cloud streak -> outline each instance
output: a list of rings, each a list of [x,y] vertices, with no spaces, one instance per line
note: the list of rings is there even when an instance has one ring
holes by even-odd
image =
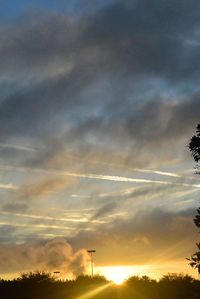
[[[12,170],[26,172],[32,172],[58,176],[67,176],[81,178],[99,180],[113,181],[117,182],[138,183],[145,183],[150,184],[148,183],[155,184],[172,185],[179,186],[195,188],[200,188],[200,184],[186,183],[176,182],[166,181],[147,179],[118,176],[114,176],[98,174],[84,173],[76,173],[64,171],[50,170],[34,168],[15,167],[6,165],[2,165],[4,166],[0,166],[0,169],[9,171]],[[178,176],[176,177],[180,177],[182,176]]]
[[[36,148],[31,147],[23,145],[16,144],[12,144],[2,143],[0,144],[0,148],[6,148],[11,149],[9,148],[23,151],[34,152],[38,151],[38,149]]]
[[[0,183],[0,189],[13,190],[18,190],[19,188],[19,187],[13,184],[4,184]]]
[[[34,219],[47,220],[57,221],[64,222],[73,222],[77,223],[88,222],[88,219],[86,218],[66,218],[68,217],[63,218],[59,218],[48,216],[41,215],[43,216],[28,214],[17,213],[5,212],[0,212],[0,214],[5,215],[7,215],[21,217]]]
[[[73,230],[77,228],[75,228],[65,226],[55,225],[51,225],[40,223],[42,224],[36,224],[20,223],[14,223],[2,221],[0,223],[1,226],[21,227],[27,228],[42,229],[53,229],[57,230],[68,231],[68,232]]]

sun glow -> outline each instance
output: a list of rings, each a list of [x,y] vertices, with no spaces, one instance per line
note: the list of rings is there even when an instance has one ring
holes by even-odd
[[[106,267],[99,267],[100,274],[104,275],[107,279],[112,281],[116,284],[119,285],[123,283],[126,279],[132,275],[133,275],[133,267],[123,266],[110,266]]]
[[[105,278],[111,281],[117,285],[123,284],[129,277],[134,276],[140,276],[138,277],[146,276],[151,277],[149,278],[157,280],[159,279],[164,275],[169,273],[169,268],[174,273],[180,273],[181,269],[183,274],[187,265],[187,262],[183,261],[179,261],[178,263],[173,262],[167,263],[161,260],[158,260],[158,261],[152,264],[142,265],[138,265],[116,266],[102,266],[96,267],[96,273],[105,276]],[[193,270],[188,269],[190,270],[186,272],[188,273],[187,274],[194,276]]]
[[[120,285],[125,281],[126,277],[123,273],[113,273],[109,276],[111,276],[111,279],[115,284]]]

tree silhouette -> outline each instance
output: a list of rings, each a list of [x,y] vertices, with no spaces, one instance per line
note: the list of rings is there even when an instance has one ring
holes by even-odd
[[[199,167],[198,163],[200,160],[200,124],[198,124],[196,130],[196,135],[194,135],[191,139],[189,144],[189,148],[196,163],[197,163],[197,167]],[[195,244],[197,245],[198,251],[193,254],[188,260],[190,261],[189,264],[192,267],[198,270],[199,275],[200,273],[200,243]],[[197,214],[193,220],[195,224],[199,229],[200,227],[200,208],[198,209],[197,210]]]
[[[169,274],[157,281],[146,276],[133,276],[128,278],[122,286],[116,286],[107,280],[102,276],[96,275],[92,277],[82,275],[71,280],[62,280],[54,279],[52,275],[43,271],[35,271],[21,274],[19,278],[11,280],[6,280],[0,279],[0,294],[2,299],[73,299],[83,298],[100,299],[114,299],[119,298],[128,299],[132,298],[137,299],[199,299],[200,289],[200,281],[197,280],[187,275],[179,274]]]
[[[18,280],[19,281],[26,283],[30,283],[34,284],[41,283],[50,283],[55,281],[55,276],[52,276],[52,274],[48,272],[36,270],[37,271],[32,272],[28,272],[22,273]]]
[[[188,260],[190,261],[189,264],[190,266],[196,269],[198,269],[198,273],[200,274],[200,243],[197,243],[198,251],[191,256]]]
[[[194,219],[194,222],[196,226],[200,228],[200,207],[198,210],[197,208],[197,213],[198,213]]]
[[[196,130],[196,135],[194,135],[191,139],[189,144],[189,148],[192,153],[192,155],[195,161],[196,162],[198,163],[200,159],[200,124],[198,124]]]

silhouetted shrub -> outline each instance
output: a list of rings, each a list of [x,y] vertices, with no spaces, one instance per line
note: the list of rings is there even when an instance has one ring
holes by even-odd
[[[37,284],[40,283],[51,283],[56,281],[56,278],[51,273],[43,271],[33,271],[35,272],[30,272],[22,273],[20,277],[16,280],[23,283]]]
[[[103,276],[99,275],[95,275],[92,277],[88,275],[81,275],[77,277],[75,281],[78,284],[101,284],[108,283],[108,280]]]
[[[161,298],[165,299],[169,298],[169,296],[173,297],[173,299],[182,299],[193,298],[196,294],[197,290],[196,288],[195,279],[189,276],[190,275],[176,274],[169,274],[162,277],[159,282],[159,292],[161,296]],[[200,297],[200,292],[199,294],[199,299]]]
[[[62,281],[57,279],[49,273],[38,271],[34,272],[24,273],[17,279],[11,280],[0,280],[0,298],[5,299],[77,299],[84,294],[95,295],[90,298],[101,299],[114,299],[118,298],[129,299],[200,299],[200,281],[196,280],[188,275],[178,274],[169,274],[162,277],[158,282],[146,276],[141,277],[137,276],[133,276],[127,279],[127,281],[121,286],[116,286],[108,281],[105,277],[97,275],[93,277],[86,275],[82,275],[73,280]]]

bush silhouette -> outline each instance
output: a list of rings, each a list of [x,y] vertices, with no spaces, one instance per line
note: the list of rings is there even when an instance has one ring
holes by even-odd
[[[37,271],[32,272],[28,272],[22,273],[20,277],[16,280],[23,283],[37,284],[40,283],[51,283],[56,281],[55,276],[48,272],[42,271],[37,270]]]
[[[87,298],[102,299],[114,299],[118,298],[129,299],[194,299],[200,299],[200,281],[196,280],[188,275],[176,274],[169,274],[164,276],[158,281],[151,279],[146,276],[141,277],[137,276],[133,276],[127,279],[127,281],[121,286],[116,286],[108,281],[105,277],[97,275],[93,277],[86,275],[82,275],[72,280],[57,280],[52,274],[41,271],[22,273],[19,278],[11,280],[0,280],[0,293],[2,299],[79,299],[82,295],[89,294],[96,290],[103,289],[98,293],[94,293],[93,296]]]

